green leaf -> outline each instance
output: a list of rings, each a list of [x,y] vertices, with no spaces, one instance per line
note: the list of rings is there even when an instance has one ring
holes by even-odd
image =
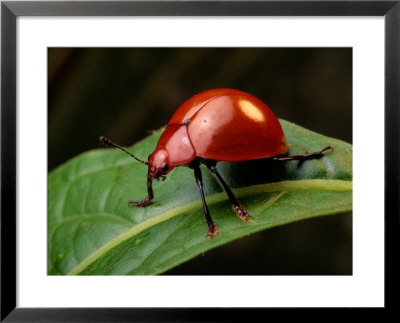
[[[218,163],[218,169],[252,217],[250,221],[244,222],[236,216],[224,191],[213,175],[207,169],[202,167],[206,198],[212,217],[219,230],[217,237],[207,237],[207,228],[198,189],[191,168],[178,167],[169,174],[164,182],[154,182],[155,197],[151,204],[142,208],[128,207],[128,200],[146,198],[146,167],[121,151],[114,149],[100,149],[87,152],[72,159],[49,174],[48,185],[48,272],[52,275],[76,274],[91,275],[152,275],[161,273],[211,249],[247,235],[280,225],[313,217],[344,212],[352,209],[352,146],[344,142],[315,133],[288,122],[281,120],[290,148],[290,154],[301,154],[306,150],[317,151],[328,145],[332,145],[335,151],[328,151],[322,159],[303,161],[285,161],[262,160],[239,163]],[[145,159],[154,150],[162,129],[129,149],[140,158]]]

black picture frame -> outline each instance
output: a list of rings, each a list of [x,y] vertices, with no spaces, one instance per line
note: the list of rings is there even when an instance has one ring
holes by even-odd
[[[16,308],[17,293],[16,270],[16,105],[16,19],[20,16],[383,16],[385,20],[385,182],[385,308],[389,310],[396,307],[395,296],[399,286],[397,256],[399,243],[399,150],[400,70],[400,0],[390,1],[379,1],[72,1],[59,2],[55,1],[2,1],[1,6],[1,321],[10,322],[77,322],[96,321],[101,322],[154,321],[238,321],[251,316],[258,317],[264,309],[180,309],[110,308]]]

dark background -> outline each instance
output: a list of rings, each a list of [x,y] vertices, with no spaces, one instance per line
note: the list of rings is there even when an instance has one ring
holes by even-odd
[[[325,135],[352,142],[352,48],[48,48],[48,167],[49,171],[76,155],[90,149],[101,148],[98,138],[103,135],[124,146],[129,146],[148,135],[153,130],[165,125],[176,109],[192,95],[211,88],[227,87],[246,91],[258,97],[270,106],[277,116]],[[352,274],[352,213],[347,213],[302,221],[269,230],[236,241],[208,252],[166,273],[171,274],[284,274],[312,275],[319,274]]]

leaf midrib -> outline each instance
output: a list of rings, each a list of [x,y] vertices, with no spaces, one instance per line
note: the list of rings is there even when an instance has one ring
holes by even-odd
[[[163,222],[201,205],[201,200],[197,199],[183,205],[177,206],[138,224],[121,234],[115,237],[81,261],[77,266],[67,273],[67,275],[77,275],[99,258],[106,253],[123,242],[143,231],[155,225]],[[239,188],[234,190],[236,196],[241,197],[262,191],[267,192],[286,192],[318,189],[323,190],[352,191],[352,181],[338,180],[314,179],[308,179],[306,180],[284,181],[250,186]],[[226,196],[225,191],[207,196],[207,204],[213,204],[221,201],[226,200]]]

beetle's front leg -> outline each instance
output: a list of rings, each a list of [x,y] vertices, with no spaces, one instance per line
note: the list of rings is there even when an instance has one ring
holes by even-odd
[[[150,202],[154,197],[152,186],[152,179],[148,173],[147,182],[148,197],[141,201],[136,201],[132,200],[128,201],[128,206],[131,206],[132,204],[136,204],[137,207],[141,207],[145,206],[150,203]]]

